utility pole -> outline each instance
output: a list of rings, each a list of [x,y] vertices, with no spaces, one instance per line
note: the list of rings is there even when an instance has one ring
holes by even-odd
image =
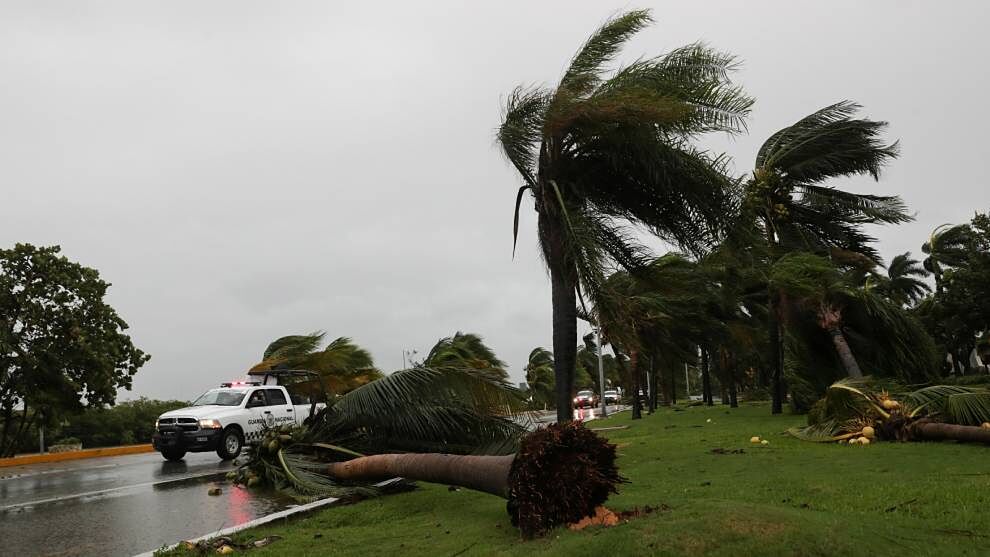
[[[604,395],[605,389],[602,354],[602,346],[600,336],[600,325],[594,328],[596,339],[600,388],[601,417],[603,418],[607,417],[607,406]]]

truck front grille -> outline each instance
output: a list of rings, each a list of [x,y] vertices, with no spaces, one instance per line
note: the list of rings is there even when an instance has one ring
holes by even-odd
[[[199,429],[198,420],[194,418],[163,418],[158,421],[160,431],[164,428],[171,429],[176,429],[184,431],[195,431]]]

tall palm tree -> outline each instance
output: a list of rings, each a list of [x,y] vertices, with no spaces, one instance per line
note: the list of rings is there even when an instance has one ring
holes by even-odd
[[[497,358],[493,350],[487,346],[479,335],[471,333],[463,333],[459,331],[452,336],[440,339],[431,350],[421,365],[428,367],[448,367],[455,366],[474,371],[496,380],[506,382],[508,378],[504,362]]]
[[[860,107],[855,103],[844,101],[824,108],[773,134],[758,151],[752,176],[746,184],[747,207],[761,223],[772,261],[795,248],[823,253],[836,252],[854,252],[879,261],[879,256],[871,245],[873,239],[863,231],[863,225],[869,223],[903,223],[912,219],[899,197],[855,194],[822,184],[835,178],[854,175],[868,175],[878,180],[883,166],[898,154],[897,143],[885,144],[880,136],[887,123],[854,118]],[[779,294],[771,290],[769,294],[768,330],[770,342],[769,355],[773,393],[773,413],[781,413],[784,394],[782,378],[783,352]]]
[[[512,235],[517,236],[520,203],[527,191],[532,195],[537,213],[539,243],[551,279],[553,314],[553,347],[559,420],[569,420],[570,393],[573,387],[577,339],[576,324],[579,291],[592,298],[598,295],[611,264],[634,268],[640,263],[641,251],[629,229],[637,225],[688,249],[700,249],[720,227],[725,214],[726,196],[725,158],[713,157],[691,145],[690,141],[703,132],[739,132],[753,101],[727,79],[736,64],[733,57],[696,43],[654,58],[638,60],[606,76],[607,66],[614,60],[623,44],[652,21],[647,11],[632,11],[608,20],[578,51],[555,89],[519,87],[509,96],[497,138],[506,157],[524,181],[517,194]]]
[[[383,376],[375,366],[371,354],[346,337],[337,338],[321,350],[320,346],[325,338],[325,332],[318,331],[307,335],[291,335],[280,338],[270,343],[264,352],[261,361],[250,369],[249,375],[261,375],[268,371],[280,369],[305,369],[319,373],[322,377],[325,385],[336,394],[342,394]],[[302,389],[303,385],[295,387]]]
[[[936,293],[940,294],[943,290],[943,276],[946,269],[964,265],[967,260],[968,253],[967,249],[970,239],[972,230],[968,224],[956,225],[944,224],[933,230],[928,241],[923,244],[922,251],[928,256],[923,261],[924,268],[933,274],[936,286]]]
[[[900,305],[915,304],[931,292],[931,287],[920,279],[926,277],[930,274],[918,261],[910,257],[910,251],[896,256],[888,263],[886,276],[880,278],[880,287],[883,293],[892,301]]]

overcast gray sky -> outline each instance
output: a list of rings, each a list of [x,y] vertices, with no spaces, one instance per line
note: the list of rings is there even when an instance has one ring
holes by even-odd
[[[827,104],[850,98],[864,104],[868,117],[890,121],[889,137],[901,140],[903,153],[878,184],[861,179],[835,185],[902,196],[917,213],[916,223],[877,231],[885,256],[919,248],[934,225],[968,220],[975,209],[990,210],[986,53],[988,2],[618,2],[596,1],[400,2],[200,1],[42,2],[1,0],[0,13],[0,243],[61,244],[67,257],[99,270],[113,284],[108,299],[130,324],[134,342],[153,356],[124,397],[189,398],[222,380],[238,377],[275,337],[324,329],[330,338],[347,335],[370,350],[384,370],[400,368],[402,348],[426,350],[439,338],[460,330],[481,333],[508,364],[517,382],[530,349],[551,343],[549,284],[536,248],[534,213],[523,211],[518,256],[510,259],[512,206],[519,181],[492,141],[503,96],[519,83],[554,83],[578,46],[608,16],[622,9],[652,7],[657,23],[629,43],[625,61],[702,39],[744,60],[737,78],[757,99],[748,137],[715,137],[708,143],[733,155],[740,174],[750,168],[758,146],[770,133]]]

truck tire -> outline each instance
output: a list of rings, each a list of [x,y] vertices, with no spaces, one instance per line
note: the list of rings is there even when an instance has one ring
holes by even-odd
[[[233,426],[229,426],[223,430],[217,452],[218,456],[224,460],[231,460],[235,458],[240,454],[244,444],[243,436],[239,429]]]
[[[183,459],[187,451],[180,449],[162,449],[161,453],[164,458],[169,461],[174,462],[179,461]]]

